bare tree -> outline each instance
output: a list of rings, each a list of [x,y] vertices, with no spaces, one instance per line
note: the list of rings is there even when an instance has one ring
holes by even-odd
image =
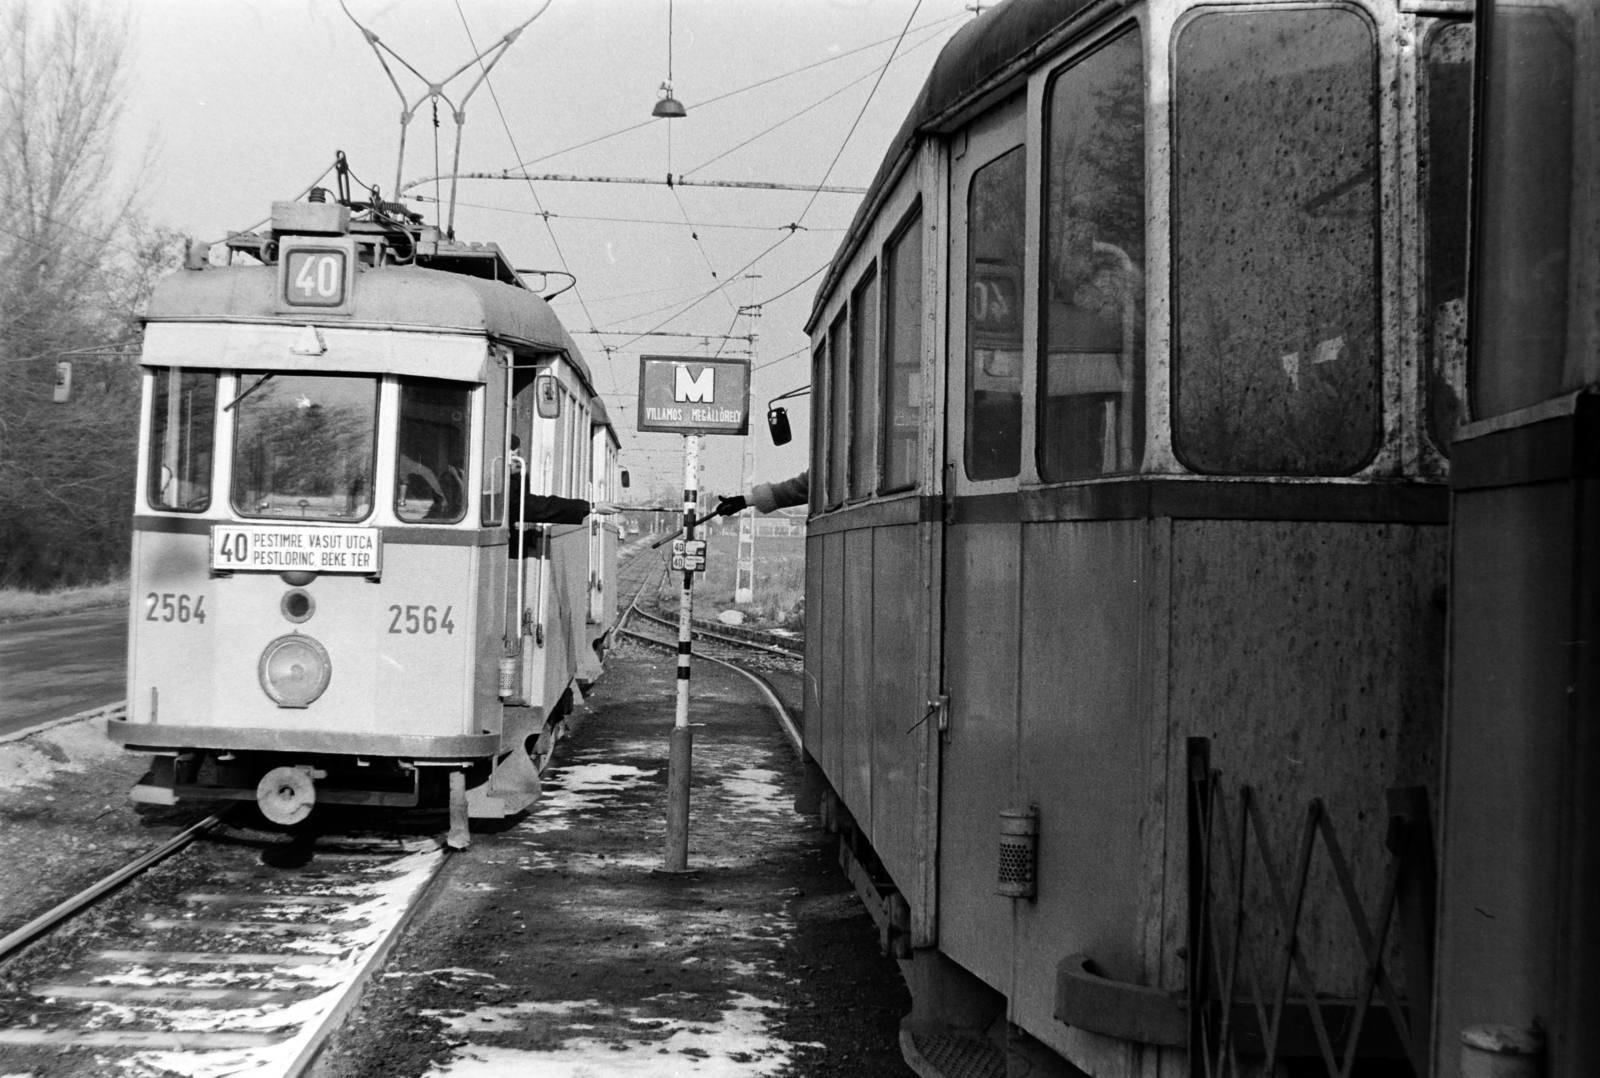
[[[177,261],[181,237],[144,224],[133,211],[143,169],[116,195],[115,139],[126,83],[127,20],[84,0],[63,0],[38,8],[19,0],[0,9],[0,583],[39,586],[98,577],[125,565],[137,423],[136,315],[161,269]],[[52,404],[55,361],[72,358],[79,374],[71,404]]]

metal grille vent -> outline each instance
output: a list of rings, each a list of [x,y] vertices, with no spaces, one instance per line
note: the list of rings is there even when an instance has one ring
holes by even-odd
[[[1033,898],[1036,893],[1036,858],[1038,827],[1038,808],[1030,807],[1023,809],[1002,810],[999,821],[999,856],[996,894],[1014,898]]]

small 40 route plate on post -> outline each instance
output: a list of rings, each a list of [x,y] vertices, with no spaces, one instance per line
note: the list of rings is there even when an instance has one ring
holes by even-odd
[[[679,539],[672,542],[672,569],[676,571],[684,571],[705,572],[707,543],[702,540],[687,540]]]
[[[219,524],[211,529],[211,569],[226,571],[302,571],[324,573],[352,573],[375,576],[381,574],[382,550],[381,532],[376,528]]]

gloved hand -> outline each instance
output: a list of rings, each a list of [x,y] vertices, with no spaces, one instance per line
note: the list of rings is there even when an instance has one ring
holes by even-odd
[[[731,516],[745,509],[749,503],[743,495],[721,496],[715,511],[715,515],[722,516]]]

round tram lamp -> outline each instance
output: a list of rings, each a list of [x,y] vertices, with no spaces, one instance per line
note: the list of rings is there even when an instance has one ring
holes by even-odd
[[[662,95],[658,100],[652,110],[652,116],[667,119],[682,118],[686,116],[686,107],[674,97],[670,82],[664,82],[661,87]]]
[[[327,687],[331,676],[331,661],[325,648],[310,636],[291,634],[274,639],[263,651],[259,666],[259,678],[264,691],[282,708],[304,708],[321,696]]]

